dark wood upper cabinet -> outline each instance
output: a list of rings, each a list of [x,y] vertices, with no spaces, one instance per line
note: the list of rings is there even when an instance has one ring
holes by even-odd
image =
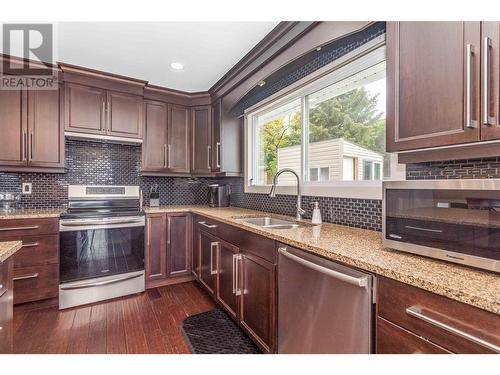
[[[106,103],[106,90],[72,83],[65,83],[65,130],[68,131],[81,133],[102,134],[106,131],[105,121]]]
[[[153,171],[164,172],[167,167],[167,135],[168,131],[167,127],[168,107],[166,103],[155,101],[145,101],[144,104],[145,121],[144,138],[142,149],[142,171]]]
[[[2,145],[0,148],[0,165],[13,167],[26,166],[27,152],[26,146],[27,142],[27,133],[26,100],[22,98],[26,96],[26,92],[21,90],[0,90],[0,131],[2,135]]]
[[[64,168],[64,134],[63,123],[60,118],[61,118],[60,104],[61,100],[60,96],[61,90],[47,90],[41,91],[31,90],[27,92],[28,100],[28,164],[34,167]]]
[[[64,138],[60,107],[61,103],[60,96],[60,90],[46,90],[42,91],[28,90],[0,91],[0,116],[2,120],[0,126],[3,142],[0,152],[0,169],[5,171],[64,172]]]
[[[474,142],[480,140],[480,103],[479,98],[480,78],[481,22],[387,22],[387,151],[391,152]]]
[[[237,247],[219,239],[217,243],[217,289],[216,298],[233,318],[238,318],[238,312],[239,292],[236,278],[238,274],[239,260],[238,254],[239,250]]]
[[[240,316],[241,324],[265,352],[272,353],[276,351],[276,276],[275,265],[260,258],[252,254],[242,252],[241,261],[240,283],[242,292],[241,295],[241,311]]]
[[[190,157],[191,143],[190,120],[190,111],[187,107],[175,105],[170,105],[169,108],[168,135],[168,144],[167,148],[168,152],[167,159],[167,167],[170,172],[181,173],[190,173]]]
[[[115,136],[131,138],[142,138],[143,118],[143,98],[140,96],[131,94],[108,91],[107,94],[107,134],[111,136]]]
[[[166,214],[151,214],[147,216],[146,240],[145,259],[145,264],[146,282],[162,279],[167,277],[167,270],[166,251],[167,231]]]
[[[500,139],[500,22],[482,22],[481,27],[482,40],[481,49],[481,140],[489,140]]]
[[[191,228],[190,215],[187,213],[175,213],[167,215],[167,276],[174,276],[189,275],[191,271],[190,247],[191,245]]]
[[[220,172],[221,170],[222,156],[221,151],[221,99],[216,101],[216,102],[212,104],[211,109],[212,118],[211,122],[212,128],[212,153],[211,160],[213,160],[212,171],[216,172]]]
[[[191,123],[192,145],[192,166],[191,170],[193,174],[210,174],[212,171],[212,151],[211,128],[211,106],[201,106],[191,108]]]

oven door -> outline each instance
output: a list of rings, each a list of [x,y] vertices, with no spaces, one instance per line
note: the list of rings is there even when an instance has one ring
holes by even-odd
[[[107,276],[144,270],[144,232],[145,220],[143,216],[129,217],[94,219],[60,219],[60,283],[105,276]]]

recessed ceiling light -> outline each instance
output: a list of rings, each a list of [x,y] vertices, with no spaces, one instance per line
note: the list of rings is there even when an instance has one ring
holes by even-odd
[[[184,68],[183,64],[179,62],[172,62],[170,65],[172,69],[177,70],[183,70]]]
[[[261,87],[265,85],[267,83],[263,80],[261,80],[257,85]]]

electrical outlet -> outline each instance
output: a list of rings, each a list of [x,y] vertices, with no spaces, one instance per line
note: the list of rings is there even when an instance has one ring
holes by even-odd
[[[31,195],[32,193],[32,183],[22,183],[22,194],[25,195]]]

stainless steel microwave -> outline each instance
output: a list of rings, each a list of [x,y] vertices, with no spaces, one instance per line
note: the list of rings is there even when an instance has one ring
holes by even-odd
[[[457,263],[500,273],[500,179],[461,179],[453,180],[386,181],[383,185],[383,241],[385,247]]]

